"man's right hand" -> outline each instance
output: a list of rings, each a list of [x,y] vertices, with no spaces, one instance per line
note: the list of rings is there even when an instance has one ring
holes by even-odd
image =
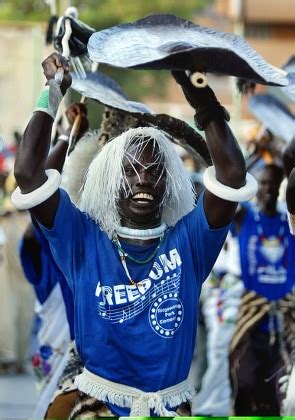
[[[67,61],[60,53],[55,52],[50,55],[42,62],[43,72],[48,82],[53,79],[54,79],[58,69],[63,67],[64,73],[63,79],[61,85],[61,89],[63,96],[71,85],[72,79],[69,71],[69,66]]]

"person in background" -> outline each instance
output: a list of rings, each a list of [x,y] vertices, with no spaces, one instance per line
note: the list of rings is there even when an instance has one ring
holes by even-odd
[[[2,208],[3,214],[0,218],[0,227],[2,234],[2,238],[0,266],[0,368],[3,373],[25,373],[30,356],[30,350],[34,304],[33,292],[30,287],[25,278],[20,263],[18,253],[18,243],[23,234],[29,219],[28,213],[15,210],[8,197],[16,186],[14,177],[11,173],[6,179],[4,188],[6,196]]]
[[[209,277],[205,282],[202,288],[201,296],[203,317],[207,334],[206,344],[207,354],[207,368],[204,373],[202,380],[200,389],[193,401],[192,410],[193,415],[200,416],[229,416],[231,413],[231,399],[232,391],[230,381],[230,369],[228,356],[230,343],[232,338],[239,309],[241,296],[244,290],[243,282],[240,280],[241,274],[239,250],[237,239],[229,233],[224,246],[217,260]]]
[[[294,297],[292,293],[295,276],[295,266],[292,262],[295,257],[295,242],[289,231],[286,214],[278,209],[277,203],[280,185],[283,178],[283,168],[272,164],[264,167],[260,174],[259,181],[259,187],[255,202],[248,205],[243,205],[241,211],[237,215],[233,231],[239,242],[241,266],[241,275],[246,291],[242,298],[235,332],[231,343],[230,350],[235,415],[269,415],[276,416],[280,415],[281,403],[281,397],[278,391],[278,380],[286,368],[294,345],[294,333],[291,320],[294,315]]]

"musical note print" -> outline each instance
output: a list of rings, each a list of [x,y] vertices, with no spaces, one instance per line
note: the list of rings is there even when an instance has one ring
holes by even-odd
[[[179,269],[177,275],[175,272],[172,277],[168,275],[166,278],[161,280],[160,283],[154,283],[142,296],[138,298],[132,303],[124,306],[120,308],[109,309],[105,309],[105,306],[101,303],[98,304],[98,312],[100,316],[108,320],[112,323],[120,323],[122,324],[129,319],[134,317],[143,311],[162,295],[169,293],[173,293],[177,295],[179,290],[181,275],[181,269]],[[109,290],[108,292],[110,297]]]

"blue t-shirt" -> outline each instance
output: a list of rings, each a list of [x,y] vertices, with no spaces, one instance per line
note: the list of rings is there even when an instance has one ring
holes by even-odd
[[[280,212],[271,217],[264,214],[253,205],[244,208],[245,212],[244,216],[238,236],[239,241],[242,275],[242,279],[246,288],[254,291],[272,301],[278,300],[290,292],[294,284],[295,274],[295,266],[293,263],[295,256],[295,241],[290,233],[286,216]]]
[[[28,281],[33,285],[38,301],[42,304],[46,301],[56,284],[59,282],[66,310],[67,319],[69,324],[70,336],[73,341],[74,337],[74,304],[72,292],[63,274],[56,264],[52,256],[48,242],[44,237],[41,231],[34,226],[34,233],[40,247],[41,273],[40,275],[37,274],[29,252],[26,248],[22,238],[19,244],[19,254],[23,270]]]
[[[44,234],[50,243],[52,254],[73,290],[75,306],[75,334],[77,347],[83,362],[88,370],[106,379],[140,389],[146,392],[154,392],[178,384],[187,378],[194,350],[198,309],[198,300],[202,283],[208,275],[224,243],[229,227],[214,230],[209,228],[204,211],[202,195],[193,211],[179,221],[176,226],[168,231],[152,261],[145,264],[138,264],[127,259],[127,266],[132,279],[142,284],[138,287],[130,283],[115,245],[94,221],[81,212],[73,205],[65,192],[60,189],[60,201],[52,230],[41,227]],[[145,260],[155,250],[155,246],[149,247],[132,246],[122,242],[123,248],[138,260]],[[128,414],[129,410],[111,406],[117,415]]]

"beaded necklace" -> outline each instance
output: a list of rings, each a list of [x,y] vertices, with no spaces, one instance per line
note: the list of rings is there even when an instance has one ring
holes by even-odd
[[[120,257],[121,262],[124,268],[126,274],[129,280],[132,285],[137,285],[135,286],[139,287],[143,285],[138,282],[137,282],[133,279],[131,277],[130,273],[128,269],[126,260],[127,258],[135,263],[143,265],[149,262],[154,258],[158,251],[163,240],[164,236],[164,233],[160,238],[159,242],[157,246],[147,259],[143,260],[139,260],[132,256],[123,249],[117,235],[114,237],[113,242],[117,249]]]
[[[269,242],[267,238],[264,233],[261,223],[261,217],[260,219],[259,209],[255,206],[254,213],[254,219],[256,223],[257,230],[259,239],[262,244],[267,245]],[[279,229],[278,235],[275,235],[281,244],[285,233],[285,224],[282,222],[285,222],[286,218],[284,214],[282,213],[280,218],[281,222],[281,225]]]

